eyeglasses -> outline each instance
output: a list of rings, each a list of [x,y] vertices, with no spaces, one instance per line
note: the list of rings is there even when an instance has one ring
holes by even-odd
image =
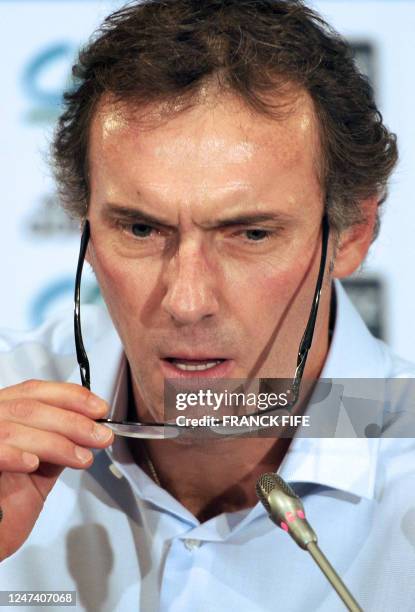
[[[322,244],[319,270],[314,295],[308,320],[298,351],[296,370],[290,388],[290,400],[284,409],[289,411],[298,401],[302,379],[308,356],[312,343],[318,311],[326,264],[329,233],[329,223],[326,213],[322,220]],[[82,271],[90,235],[90,224],[86,219],[81,238],[79,257],[77,266],[74,297],[75,304],[74,311],[74,330],[77,359],[79,366],[82,385],[90,390],[90,368],[82,337],[80,307],[80,292]],[[118,421],[110,419],[97,419],[97,422],[106,424],[118,435],[136,438],[175,438],[184,433],[194,431],[195,427],[173,423],[151,423],[128,421]],[[250,433],[262,427],[232,427],[219,423],[210,428],[216,434],[228,436]],[[261,410],[246,416],[255,416],[275,412],[279,408],[272,407]]]

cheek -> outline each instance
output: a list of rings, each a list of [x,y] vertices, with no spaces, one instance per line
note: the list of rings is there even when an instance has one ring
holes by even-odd
[[[296,277],[292,271],[280,270],[264,262],[263,264],[254,266],[242,265],[235,269],[229,270],[226,276],[225,283],[228,288],[229,303],[233,309],[237,307],[248,325],[265,329],[269,320],[275,323],[276,318],[282,313],[287,303],[295,290],[293,281]]]
[[[289,335],[302,328],[306,321],[311,307],[318,271],[318,262],[316,258],[296,257],[289,266],[274,262],[265,262],[255,266],[243,265],[227,271],[228,303],[235,314],[235,307],[238,312],[237,317],[244,322],[245,330],[255,330],[255,336],[265,337],[271,333],[280,322],[284,319],[284,328]]]
[[[106,255],[97,251],[96,256],[94,270],[101,289],[102,294],[112,317],[121,327],[124,321],[131,320],[131,316],[125,316],[132,314],[135,326],[140,319],[140,314],[153,293],[158,273],[156,268],[149,270],[149,266],[137,261]]]
[[[275,306],[275,304],[285,304],[292,292],[292,273],[284,271],[278,271],[276,272],[265,268],[258,271],[256,283],[256,290],[258,294],[258,299],[264,300],[263,304],[271,300]],[[254,284],[254,279],[251,277],[251,283]]]

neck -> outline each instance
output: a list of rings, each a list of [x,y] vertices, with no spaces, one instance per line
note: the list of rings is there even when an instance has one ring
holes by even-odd
[[[151,478],[157,482],[202,522],[224,512],[230,512],[252,507],[257,503],[255,488],[256,481],[262,473],[277,470],[291,442],[290,438],[249,437],[221,439],[216,438],[189,438],[154,440],[140,440],[127,438],[127,443],[135,461]],[[129,376],[129,420],[135,420],[138,413],[136,391]]]
[[[254,506],[257,501],[255,486],[257,478],[266,471],[275,471],[279,466],[287,450],[291,440],[287,438],[278,439],[260,438],[245,438],[236,440],[206,440],[191,444],[169,440],[152,440],[140,441],[129,439],[130,449],[137,463],[151,475],[141,444],[146,444],[146,451],[150,457],[162,486],[202,522],[220,513],[240,510]]]

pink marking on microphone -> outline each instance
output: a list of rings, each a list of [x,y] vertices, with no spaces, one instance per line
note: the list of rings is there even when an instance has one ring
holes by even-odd
[[[302,519],[305,519],[305,515],[303,511],[301,510],[297,510],[297,512],[296,512],[298,517]]]
[[[288,532],[289,530],[288,526],[285,522],[281,522],[280,525],[280,526],[284,531]]]

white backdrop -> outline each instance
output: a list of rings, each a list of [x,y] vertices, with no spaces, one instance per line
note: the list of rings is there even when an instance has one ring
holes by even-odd
[[[1,190],[0,239],[2,258],[0,321],[2,327],[26,329],[40,322],[52,311],[71,304],[78,247],[78,231],[59,212],[46,159],[52,126],[57,113],[59,96],[65,85],[76,50],[109,11],[123,3],[86,0],[4,1],[0,2],[0,56],[2,60],[0,165]],[[415,57],[415,2],[398,0],[320,0],[312,3],[339,31],[354,41],[369,41],[375,48],[375,74],[378,101],[387,125],[398,134],[401,156],[400,165],[392,180],[380,237],[373,247],[365,267],[366,272],[380,275],[386,282],[387,339],[398,353],[415,361],[415,325],[412,314],[415,249],[415,207],[412,200],[412,176],[415,170],[415,122],[413,118],[415,87],[413,64]],[[90,275],[83,294],[85,300],[96,298],[93,280]]]

